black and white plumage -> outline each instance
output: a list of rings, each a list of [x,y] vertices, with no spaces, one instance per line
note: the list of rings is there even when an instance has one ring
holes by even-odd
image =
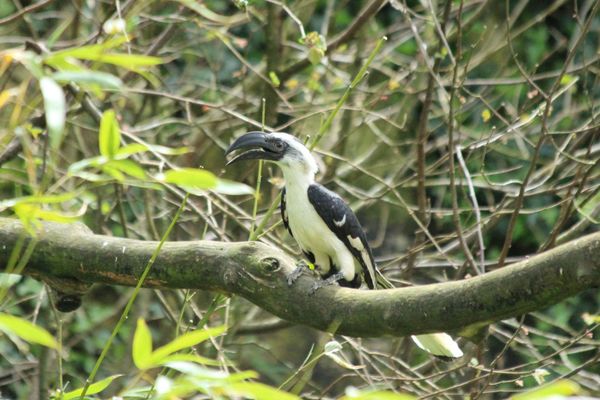
[[[324,279],[315,285],[313,291],[323,286],[338,282],[342,285],[359,288],[363,280],[370,289],[376,289],[378,284],[385,289],[393,287],[378,271],[365,234],[355,214],[340,196],[324,187],[315,181],[315,176],[318,170],[316,162],[308,149],[294,137],[286,133],[277,133],[249,132],[236,140],[227,151],[227,155],[237,150],[243,151],[230,160],[228,164],[241,160],[260,159],[274,162],[282,169],[285,180],[285,187],[282,194],[281,215],[285,226],[296,241],[304,254],[315,266],[315,268]],[[421,348],[435,355],[445,357],[460,357],[463,353],[450,336],[444,333],[436,333],[425,335],[413,336],[413,340]],[[298,270],[288,280],[291,284],[298,275]]]
[[[307,194],[308,200],[327,227],[329,231],[334,233],[336,237],[352,255],[353,259],[351,263],[346,255],[339,257],[334,263],[328,253],[330,270],[321,274],[325,277],[332,276],[331,272],[338,269],[344,274],[343,280],[349,287],[360,287],[361,281],[361,271],[364,276],[364,280],[370,289],[375,289],[376,277],[375,263],[364,232],[356,216],[346,203],[335,193],[317,183],[313,183],[308,186]],[[290,227],[286,211],[285,189],[282,194],[281,210],[283,221],[293,237],[293,231]],[[310,246],[300,246],[304,248],[309,247],[307,251],[311,253],[311,258],[315,258]],[[355,265],[357,261],[360,266],[359,272]],[[311,260],[314,264],[319,265],[316,261]],[[342,262],[346,260],[346,265]]]

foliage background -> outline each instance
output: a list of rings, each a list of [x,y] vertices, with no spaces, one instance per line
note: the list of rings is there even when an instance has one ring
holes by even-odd
[[[291,132],[303,139],[314,138],[382,36],[388,38],[316,147],[321,168],[320,181],[346,198],[361,219],[383,272],[399,286],[465,278],[509,263],[598,229],[599,200],[598,67],[599,21],[596,1],[362,1],[337,0],[265,1],[42,1],[35,3],[12,1],[0,3],[0,49],[26,48],[43,54],[36,42],[52,53],[122,39],[110,52],[160,57],[160,64],[129,67],[96,60],[78,60],[90,79],[77,81],[75,91],[65,87],[67,118],[57,147],[49,146],[43,128],[44,105],[37,82],[52,69],[69,70],[70,66],[18,59],[2,52],[0,94],[1,200],[39,194],[73,194],[58,204],[39,203],[35,209],[53,211],[53,219],[77,216],[96,233],[150,240],[160,240],[185,195],[180,187],[154,179],[159,172],[177,167],[204,168],[220,177],[256,185],[256,167],[247,164],[225,169],[224,151],[235,136],[261,128],[264,103],[266,129]],[[104,393],[120,393],[144,382],[153,382],[158,369],[141,376],[129,356],[137,317],[147,320],[155,343],[164,343],[200,322],[209,326],[228,324],[228,334],[197,350],[219,361],[222,371],[256,370],[261,382],[311,398],[333,398],[344,394],[348,387],[383,388],[422,397],[503,398],[546,382],[570,378],[573,392],[600,394],[597,333],[598,293],[589,291],[546,310],[491,325],[477,343],[463,343],[468,356],[449,365],[430,358],[406,340],[335,338],[344,346],[338,357],[322,357],[307,366],[306,358],[321,353],[330,335],[274,319],[241,298],[199,292],[143,290],[102,366],[100,375],[125,374]],[[63,378],[70,389],[82,386],[131,294],[131,289],[98,285],[85,297],[84,306],[72,314],[54,313],[42,283],[24,277],[2,299],[2,311],[27,318],[55,333],[61,324],[64,349]],[[253,221],[254,198],[206,191],[192,197],[169,240],[245,241],[253,231],[263,240],[299,256],[296,246],[275,215],[263,220],[282,183],[278,170],[265,163],[256,220],[267,224],[258,232]],[[46,396],[58,386],[56,352],[2,337],[0,391],[6,397]],[[140,142],[190,150],[178,155],[144,151],[129,158],[144,169],[112,170],[92,164],[86,171],[93,176],[68,172],[76,162],[98,156],[99,119],[85,102],[90,101],[101,111],[115,109],[123,145]],[[31,213],[31,208],[5,207],[3,215]],[[119,85],[109,85],[100,71],[119,78]]]

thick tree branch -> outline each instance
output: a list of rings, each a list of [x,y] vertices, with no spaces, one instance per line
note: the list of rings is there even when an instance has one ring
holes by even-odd
[[[294,261],[281,251],[258,242],[231,243],[202,241],[166,243],[143,286],[158,288],[185,288],[220,291],[240,295],[266,310],[289,321],[352,336],[404,335],[440,331],[458,331],[472,324],[489,322],[525,313],[551,305],[584,290],[600,286],[600,233],[594,233],[526,260],[468,280],[415,287],[373,291],[331,287],[320,289],[313,297],[307,294],[313,281],[309,276],[301,277],[295,285],[289,288],[284,277],[294,269]],[[45,222],[37,235],[38,241],[24,273],[38,278],[73,279],[88,283],[102,282],[107,284],[134,285],[158,243],[95,235],[82,225],[66,225]],[[25,233],[19,220],[0,218],[0,266],[5,266],[18,237]]]

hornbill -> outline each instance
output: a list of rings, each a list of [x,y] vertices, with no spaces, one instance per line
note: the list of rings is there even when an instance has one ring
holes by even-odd
[[[359,288],[364,280],[369,289],[376,289],[378,285],[383,288],[394,288],[378,270],[364,232],[355,214],[340,196],[315,182],[315,176],[318,171],[317,163],[307,148],[292,135],[285,133],[267,133],[254,131],[240,137],[226,150],[226,156],[235,151],[240,151],[226,165],[242,160],[259,159],[274,162],[282,169],[285,181],[281,202],[281,215],[284,225],[296,241],[304,254],[323,278],[313,286],[312,293],[320,288],[337,282],[343,286]],[[412,336],[413,341],[422,349],[442,358],[456,358],[464,355],[455,341],[445,333],[434,333],[424,335]],[[301,265],[288,277],[288,284],[292,284],[306,267]]]

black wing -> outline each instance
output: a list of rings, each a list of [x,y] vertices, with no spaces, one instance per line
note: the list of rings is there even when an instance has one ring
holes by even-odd
[[[286,209],[286,191],[285,186],[282,190],[282,194],[280,203],[280,207],[281,217],[284,225],[292,237],[294,236],[289,225],[289,223],[287,214]]]
[[[350,250],[352,254],[359,262],[363,269],[366,282],[370,289],[374,289],[376,284],[376,268],[372,253],[364,232],[355,214],[342,198],[335,193],[318,184],[311,184],[308,189],[308,199],[328,227],[345,246]],[[355,239],[359,240],[358,244]]]

